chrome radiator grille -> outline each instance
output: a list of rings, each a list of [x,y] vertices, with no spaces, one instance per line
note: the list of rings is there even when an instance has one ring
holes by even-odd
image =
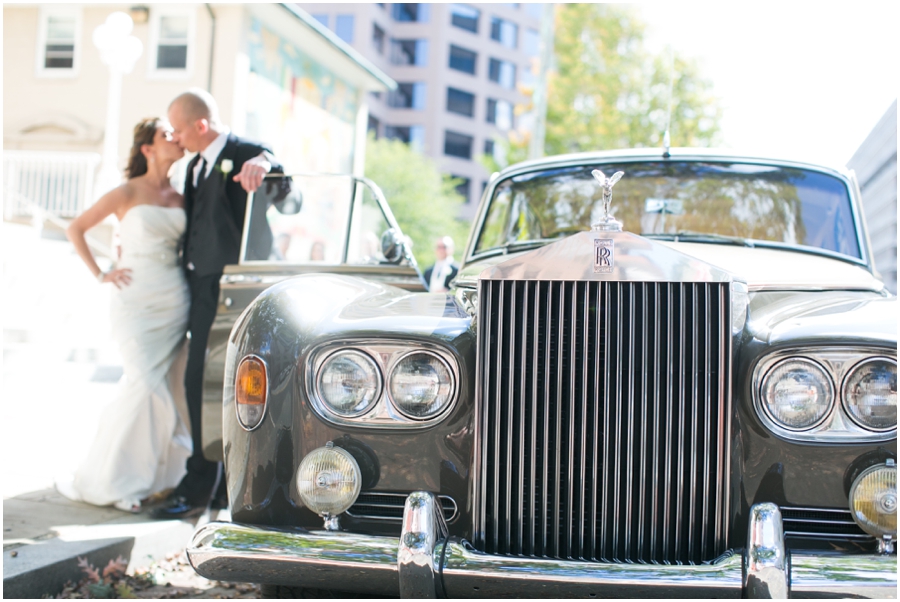
[[[479,333],[477,468],[475,520],[476,546],[492,554],[577,559],[608,562],[697,563],[715,558],[725,551],[728,500],[731,348],[728,284],[508,281],[481,282]]]

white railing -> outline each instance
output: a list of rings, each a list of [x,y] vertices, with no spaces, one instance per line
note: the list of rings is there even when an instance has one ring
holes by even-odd
[[[101,157],[96,153],[72,153],[41,151],[5,151],[3,153],[3,208],[4,220],[22,216],[32,216],[36,209],[57,217],[75,217],[94,201],[93,194],[95,176]]]

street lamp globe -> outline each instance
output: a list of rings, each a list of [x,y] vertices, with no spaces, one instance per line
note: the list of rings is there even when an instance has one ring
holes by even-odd
[[[94,44],[98,48],[102,62],[109,67],[110,74],[104,138],[103,157],[95,191],[95,197],[117,186],[122,179],[117,167],[118,159],[118,143],[122,85],[122,76],[131,72],[143,49],[141,41],[131,34],[134,23],[128,14],[118,11],[110,13],[104,23],[95,28],[92,37]]]

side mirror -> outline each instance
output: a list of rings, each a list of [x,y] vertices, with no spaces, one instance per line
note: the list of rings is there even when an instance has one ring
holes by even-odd
[[[399,231],[393,228],[385,231],[381,237],[381,252],[387,262],[394,264],[399,264],[405,255],[405,243]]]

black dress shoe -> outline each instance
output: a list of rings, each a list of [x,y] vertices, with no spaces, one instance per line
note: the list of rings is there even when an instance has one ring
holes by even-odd
[[[172,495],[162,505],[152,510],[150,514],[153,518],[162,519],[176,519],[187,518],[199,515],[206,509],[206,505],[199,505],[190,503],[184,496],[178,496]]]

